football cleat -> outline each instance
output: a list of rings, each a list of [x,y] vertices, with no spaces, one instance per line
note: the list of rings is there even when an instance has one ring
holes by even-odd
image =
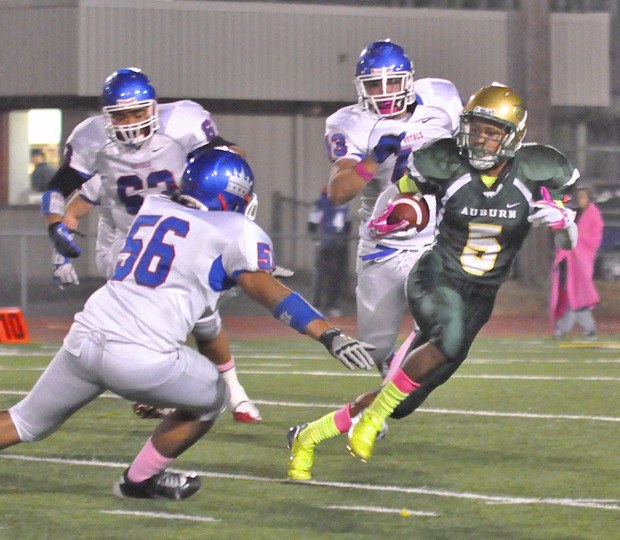
[[[123,498],[129,498],[166,499],[179,500],[189,497],[198,491],[200,487],[200,481],[194,472],[189,475],[167,471],[163,471],[156,475],[141,482],[133,482],[127,477],[128,468],[123,474],[118,482],[114,485],[113,492],[116,496]]]
[[[133,412],[138,416],[143,419],[161,419],[175,411],[175,408],[160,408],[136,402],[132,406]]]
[[[291,451],[293,444],[294,440],[298,437],[298,435],[301,431],[307,427],[308,423],[300,423],[290,427],[287,433],[287,448]]]
[[[236,406],[233,411],[233,417],[236,422],[249,423],[256,423],[261,422],[262,418],[259,411],[255,405],[250,401],[243,401]]]
[[[311,474],[314,458],[314,446],[302,445],[298,438],[299,433],[309,424],[303,423],[294,426],[290,428],[287,434],[287,445],[291,452],[289,460],[289,465],[287,474],[290,479],[298,481],[306,481],[312,478]]]
[[[369,411],[365,411],[349,435],[347,448],[351,454],[365,462],[371,458],[378,433],[381,431],[383,420],[375,414]]]
[[[389,431],[389,427],[388,426],[387,421],[384,420],[380,430],[377,434],[377,440],[381,440],[386,437]],[[355,426],[358,423],[362,413],[360,413],[351,418],[351,426],[348,432],[348,436],[350,437]]]

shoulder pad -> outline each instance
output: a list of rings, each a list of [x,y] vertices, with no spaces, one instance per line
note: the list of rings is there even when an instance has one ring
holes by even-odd
[[[416,79],[413,86],[416,93],[416,100],[419,104],[428,106],[437,107],[443,110],[449,115],[451,123],[451,132],[458,130],[460,114],[463,108],[463,102],[458,90],[454,84],[450,81],[445,79],[432,78]]]
[[[109,140],[105,129],[103,115],[98,115],[84,120],[75,127],[68,138],[67,142],[71,144],[73,148],[88,148],[97,151],[107,144]]]
[[[579,178],[579,173],[566,156],[553,147],[539,144],[525,144],[519,150],[516,155],[517,163],[517,174],[526,180],[537,182],[544,182],[553,196],[565,191]]]
[[[183,100],[161,105],[159,109],[161,124],[159,132],[176,141],[184,150],[187,155],[196,149],[209,143],[215,137],[219,135],[218,129],[209,112],[197,103],[189,100]]]
[[[418,104],[416,107],[413,118],[411,118],[417,122],[424,122],[424,128],[427,129],[431,126],[437,126],[445,130],[447,134],[446,137],[450,137],[452,133],[452,119],[448,111],[436,105],[424,105]]]
[[[172,131],[174,132],[179,130],[179,126],[189,123],[201,122],[211,115],[202,106],[195,102],[188,100],[183,100],[159,105],[158,110],[161,120],[162,125],[161,130],[165,132]]]
[[[326,120],[326,131],[346,131],[351,129],[364,120],[364,116],[360,113],[365,112],[354,105],[350,105],[340,109],[331,115]]]
[[[446,179],[453,177],[456,172],[459,168],[464,167],[455,139],[451,138],[446,138],[435,141],[413,152],[413,162],[418,172],[423,176],[427,178]]]

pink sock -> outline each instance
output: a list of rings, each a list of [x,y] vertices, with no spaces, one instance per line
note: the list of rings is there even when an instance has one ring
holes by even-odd
[[[409,378],[407,374],[400,368],[398,368],[391,378],[391,382],[395,385],[398,390],[405,394],[409,394],[421,384]]]
[[[351,419],[350,408],[350,404],[348,404],[336,412],[334,416],[334,420],[336,427],[340,433],[344,433],[348,432],[352,424]]]
[[[393,375],[403,362],[405,356],[408,349],[416,334],[416,331],[413,331],[398,349],[391,361],[389,370],[385,378],[386,380],[390,380]]]
[[[144,446],[132,463],[128,471],[127,475],[130,481],[135,482],[141,482],[163,471],[175,458],[168,458],[160,454],[155,448],[152,443],[151,438],[149,438]]]
[[[224,364],[222,365],[216,365],[217,369],[220,373],[223,373],[235,367],[235,360],[233,356],[231,356],[230,360]]]

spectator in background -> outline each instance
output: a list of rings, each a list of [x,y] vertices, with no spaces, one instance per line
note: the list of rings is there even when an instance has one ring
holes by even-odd
[[[44,151],[37,148],[31,149],[31,162],[34,166],[34,169],[30,176],[31,189],[35,192],[43,192],[47,191],[47,187],[50,180],[57,170],[47,162],[47,158]]]
[[[596,325],[592,312],[593,306],[599,302],[599,296],[593,281],[595,257],[602,240],[604,226],[600,211],[591,200],[588,188],[580,187],[575,190],[576,207],[576,221],[578,229],[578,241],[576,247],[570,251],[557,249],[552,268],[552,277],[550,301],[550,310],[555,338],[562,339],[577,323],[582,327],[585,337],[592,338],[596,337]]]
[[[338,205],[331,203],[327,195],[327,187],[323,186],[320,196],[315,202],[308,216],[308,231],[316,237],[315,270],[313,278],[313,304],[330,316],[338,316],[342,314],[338,302],[342,292],[348,286],[348,249],[347,242],[351,224],[348,206],[344,204]]]

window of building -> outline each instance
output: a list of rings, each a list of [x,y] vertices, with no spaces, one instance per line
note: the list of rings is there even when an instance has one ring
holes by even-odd
[[[9,183],[8,188],[8,204],[39,204],[42,192],[46,191],[47,183],[60,164],[61,154],[61,148],[62,114],[60,109],[32,109],[24,111],[13,111],[9,113],[8,140],[9,165],[8,170]]]

